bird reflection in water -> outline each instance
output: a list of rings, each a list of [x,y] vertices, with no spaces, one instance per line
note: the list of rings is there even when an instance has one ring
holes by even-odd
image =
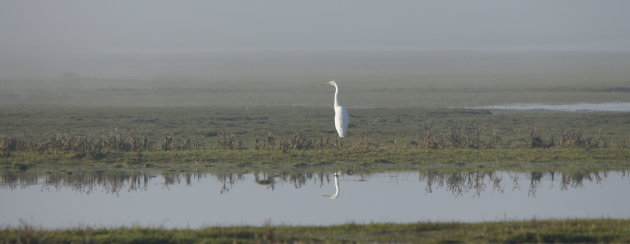
[[[335,192],[334,194],[326,195],[321,195],[324,197],[332,199],[336,199],[339,195],[339,193],[340,191],[338,178],[341,173],[339,172],[335,172],[334,174]]]

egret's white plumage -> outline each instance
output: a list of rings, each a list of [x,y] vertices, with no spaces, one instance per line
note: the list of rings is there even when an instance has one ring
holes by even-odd
[[[339,88],[338,84],[334,81],[330,81],[323,84],[326,85],[335,86],[334,106],[335,116],[334,118],[335,122],[335,127],[338,133],[341,138],[347,136],[349,121],[349,115],[345,107],[341,106],[339,99]]]

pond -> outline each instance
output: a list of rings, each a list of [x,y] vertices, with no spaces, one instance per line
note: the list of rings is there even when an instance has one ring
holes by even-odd
[[[18,226],[24,223],[38,227],[57,228],[85,226],[100,227],[141,226],[175,228],[191,228],[220,225],[262,225],[266,223],[298,225],[323,225],[351,223],[387,222],[402,223],[424,221],[461,221],[465,222],[561,218],[630,218],[630,177],[627,171],[583,172],[517,172],[497,171],[475,172],[448,172],[430,171],[363,173],[344,172],[267,174],[261,173],[233,174],[138,172],[134,173],[95,171],[82,173],[10,174],[5,173],[2,177],[0,192],[0,226]]]
[[[484,109],[507,110],[549,110],[553,111],[576,112],[630,112],[630,103],[626,102],[611,102],[609,103],[587,103],[565,104],[551,104],[529,103],[502,104],[496,105],[492,105],[472,107],[467,108]]]

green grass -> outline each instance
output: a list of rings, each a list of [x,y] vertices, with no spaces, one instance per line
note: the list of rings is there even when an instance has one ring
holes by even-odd
[[[161,139],[165,136],[185,137],[204,142],[214,142],[219,132],[224,131],[248,139],[265,137],[269,131],[278,136],[289,136],[298,131],[309,137],[323,135],[334,139],[335,135],[332,109],[317,107],[268,107],[232,108],[199,107],[153,108],[96,107],[90,108],[72,107],[2,107],[0,111],[0,134],[23,134],[31,136],[43,136],[52,133],[65,133],[73,135],[109,135],[115,127],[121,134],[132,133],[148,136],[153,139]],[[532,111],[500,112],[470,109],[434,109],[412,108],[372,109],[349,108],[351,124],[349,141],[357,140],[362,136],[376,143],[383,141],[395,141],[399,144],[417,140],[426,135],[427,131],[438,133],[447,132],[449,128],[478,128],[485,134],[491,134],[495,128],[504,141],[516,137],[526,136],[533,130],[546,140],[556,134],[556,140],[562,129],[579,131],[585,136],[604,136],[614,141],[630,138],[630,113],[567,113]]]
[[[0,163],[8,168],[31,167],[41,165],[79,165],[97,167],[101,165],[117,165],[121,167],[146,167],[152,165],[184,165],[209,166],[238,168],[244,165],[263,168],[275,167],[288,168],[316,168],[322,165],[326,165],[330,168],[375,168],[404,170],[402,169],[432,168],[436,165],[453,165],[471,167],[481,167],[489,169],[503,169],[547,163],[562,163],[566,166],[582,167],[586,165],[596,168],[606,169],[612,166],[623,169],[630,167],[630,150],[598,149],[585,150],[581,149],[461,149],[439,150],[407,150],[385,151],[338,151],[334,150],[316,151],[301,151],[284,153],[276,151],[250,150],[229,150],[218,149],[212,150],[163,151],[151,152],[116,152],[104,153],[97,158],[83,157],[79,158],[73,153],[14,153],[8,157],[0,158]]]
[[[233,164],[273,165],[284,167],[295,165],[310,166],[326,163],[333,163],[348,167],[360,167],[364,165],[386,165],[378,162],[392,162],[398,169],[420,165],[466,163],[491,168],[501,168],[509,165],[545,162],[609,164],[622,164],[630,162],[630,113],[563,113],[541,112],[508,112],[496,113],[484,110],[446,109],[352,109],[350,136],[342,139],[336,138],[330,109],[306,107],[264,107],[242,110],[219,108],[31,108],[0,108],[0,162],[7,167],[14,165],[65,164],[141,166],[151,164],[193,164],[202,165]]]
[[[602,219],[578,219],[574,220],[543,220],[472,223],[455,223],[371,224],[350,224],[330,226],[274,226],[270,225],[259,227],[248,226],[232,227],[211,227],[199,229],[177,229],[143,228],[139,227],[106,229],[102,228],[87,228],[60,230],[46,230],[25,226],[0,230],[0,241],[7,243],[201,243],[297,243],[307,243],[322,242],[331,243],[364,242],[444,243],[485,243],[489,242],[496,243],[623,243],[630,242],[630,220]]]

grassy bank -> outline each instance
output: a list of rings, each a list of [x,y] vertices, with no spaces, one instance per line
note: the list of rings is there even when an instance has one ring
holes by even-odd
[[[600,149],[465,149],[421,150],[369,151],[340,151],[336,150],[287,152],[254,150],[232,150],[215,149],[207,150],[158,151],[154,152],[115,152],[92,154],[60,153],[38,153],[18,152],[0,159],[0,163],[4,169],[23,170],[39,166],[55,166],[70,165],[86,167],[145,168],[168,166],[173,167],[186,166],[230,168],[235,170],[252,169],[272,169],[299,170],[316,169],[339,170],[353,169],[380,170],[408,170],[449,167],[460,170],[465,169],[478,169],[482,168],[491,170],[550,167],[561,164],[563,168],[587,168],[604,170],[609,169],[626,169],[630,167],[630,150]]]
[[[494,164],[544,162],[608,163],[630,161],[630,113],[590,113],[524,112],[502,112],[468,109],[427,109],[413,108],[385,109],[351,109],[350,137],[337,139],[332,120],[332,111],[327,108],[305,107],[263,107],[251,109],[206,108],[12,108],[0,108],[0,163],[25,165],[67,163],[138,165],[190,163],[203,164],[227,163],[238,164],[276,164],[280,165],[338,163],[355,165],[377,163],[414,164],[431,163],[479,163]]]
[[[619,243],[630,242],[630,220],[598,219],[581,219],[577,220],[543,220],[473,223],[425,223],[403,224],[349,224],[333,226],[275,226],[269,225],[261,227],[244,226],[240,227],[212,227],[200,229],[190,229],[130,228],[102,229],[85,228],[61,230],[44,230],[27,226],[0,230],[0,241],[7,243],[199,243],[251,243],[270,242],[287,243],[304,242],[308,243],[317,242],[337,243],[344,242],[383,242],[446,243],[469,242],[524,243],[606,242]]]
[[[102,143],[102,150],[157,150],[185,148],[281,149],[283,143],[293,144],[288,146],[322,149],[334,147],[367,147],[371,149],[442,148],[506,148],[549,147],[591,147],[630,148],[630,113],[578,113],[527,111],[503,112],[478,109],[426,109],[420,108],[366,109],[350,108],[350,123],[349,136],[338,143],[333,121],[333,110],[327,107],[277,107],[231,108],[195,107],[171,108],[75,108],[8,107],[0,109],[0,136],[23,141],[24,150],[59,150],[63,140],[91,144]],[[2,147],[9,147],[3,142]]]

